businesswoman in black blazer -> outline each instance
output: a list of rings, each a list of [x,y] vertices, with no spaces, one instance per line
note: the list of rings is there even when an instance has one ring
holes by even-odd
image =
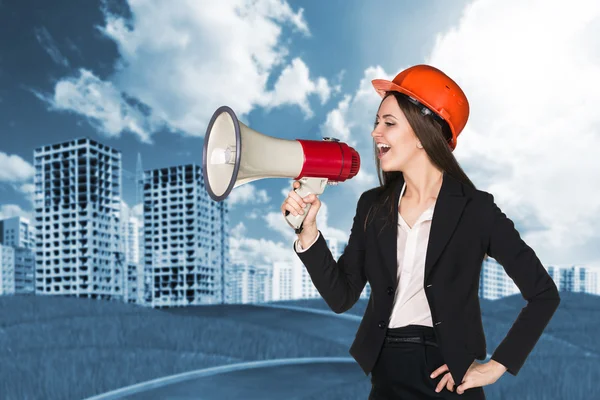
[[[303,213],[304,203],[311,204],[294,248],[320,294],[335,313],[344,313],[356,303],[368,280],[371,287],[369,302],[350,351],[367,376],[371,374],[372,387],[369,399],[485,399],[483,386],[496,382],[505,371],[516,376],[557,308],[560,300],[557,288],[533,250],[522,240],[512,221],[497,206],[492,195],[476,188],[463,171],[452,153],[469,114],[469,104],[461,88],[439,69],[418,64],[401,72],[392,81],[374,80],[372,85],[383,98],[376,116],[373,136],[380,187],[365,191],[359,198],[348,244],[338,260],[334,259],[314,221],[321,201],[313,194],[301,199],[293,189],[281,207],[282,212]],[[496,259],[516,284],[527,302],[504,339],[485,364],[474,360],[486,360],[487,351],[478,296],[480,272],[483,260],[488,255]]]

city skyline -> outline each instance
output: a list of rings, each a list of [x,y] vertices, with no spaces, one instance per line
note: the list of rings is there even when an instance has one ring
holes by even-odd
[[[209,198],[200,166],[192,164],[143,171],[142,181],[138,182],[143,202],[142,215],[136,216],[121,197],[121,152],[91,138],[76,138],[66,142],[49,144],[35,148],[35,224],[21,217],[0,219],[0,252],[3,294],[29,293],[86,296],[120,300],[152,307],[165,307],[230,303],[259,303],[272,301],[320,298],[306,270],[299,261],[256,265],[230,250],[229,212],[226,201],[216,202]],[[550,265],[545,266],[561,291],[600,294],[599,270],[582,265]],[[493,300],[519,293],[518,289],[499,263],[491,258],[482,263],[479,297]],[[334,258],[340,257],[347,242],[333,238],[325,238]],[[100,247],[111,248],[104,262],[107,268],[100,268],[97,259],[87,256],[89,247],[90,254],[104,254]],[[113,284],[103,290],[94,283],[92,291],[88,282],[105,281]],[[102,220],[95,212],[104,210],[112,212],[112,218]],[[369,298],[371,287],[367,284],[360,298]],[[90,228],[103,222],[108,222],[104,231]],[[26,277],[36,281],[35,286],[30,288]],[[73,245],[72,240],[83,242],[83,247]],[[67,248],[60,244],[59,237],[67,242]],[[34,274],[30,265],[34,262],[37,266]]]

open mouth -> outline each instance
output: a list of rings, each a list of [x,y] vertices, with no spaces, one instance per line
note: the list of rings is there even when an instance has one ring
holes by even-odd
[[[378,155],[380,158],[386,154],[391,148],[390,146],[382,143],[378,143],[377,146],[379,151]]]

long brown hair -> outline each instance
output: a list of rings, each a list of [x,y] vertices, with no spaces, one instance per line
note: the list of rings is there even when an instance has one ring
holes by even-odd
[[[445,122],[441,123],[431,115],[422,115],[420,107],[411,102],[405,95],[399,92],[391,91],[383,97],[382,102],[390,95],[394,96],[412,129],[422,145],[432,163],[449,175],[465,184],[475,188],[475,186],[465,173],[454,156],[450,147],[452,136],[449,126]],[[387,224],[392,218],[393,213],[397,212],[396,207],[392,200],[395,185],[403,172],[397,171],[386,172],[381,169],[381,162],[377,156],[378,149],[374,141],[375,162],[379,181],[379,195],[368,211],[365,221],[364,229],[366,230],[367,223],[370,214],[375,215],[378,209],[388,205],[390,214],[385,219]]]

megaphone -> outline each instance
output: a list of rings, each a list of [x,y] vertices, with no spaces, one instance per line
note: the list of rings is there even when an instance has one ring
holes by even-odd
[[[268,178],[292,178],[299,181],[301,185],[294,191],[303,198],[311,193],[318,195],[324,192],[326,184],[335,185],[355,176],[360,168],[360,158],[358,152],[346,144],[334,138],[325,138],[321,140],[304,140],[300,139],[290,140],[267,136],[250,128],[238,120],[233,110],[227,106],[222,106],[216,110],[210,120],[204,140],[202,165],[204,180],[208,194],[214,201],[224,201],[234,188],[252,181]],[[294,215],[286,211],[286,221],[299,234],[302,230],[302,223],[311,205],[307,203],[304,214]]]

